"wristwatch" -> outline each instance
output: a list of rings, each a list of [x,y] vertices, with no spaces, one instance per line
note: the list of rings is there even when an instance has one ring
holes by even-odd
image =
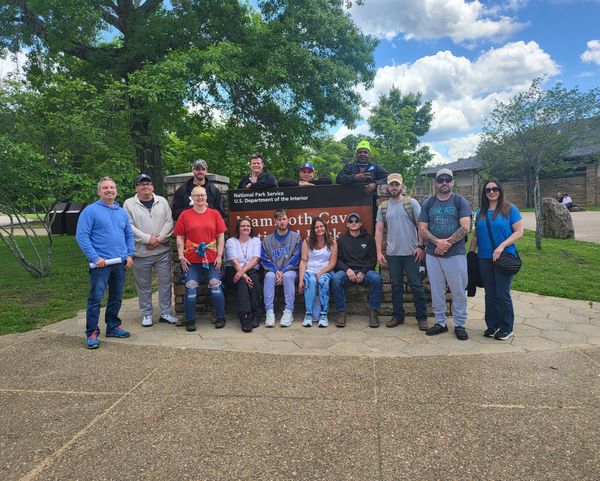
[[[419,245],[416,247],[424,250],[425,249],[425,245],[424,244],[423,245]]]

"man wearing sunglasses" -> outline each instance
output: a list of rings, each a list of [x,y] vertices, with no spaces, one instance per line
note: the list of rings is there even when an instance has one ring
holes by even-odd
[[[369,326],[375,328],[379,326],[378,313],[382,296],[382,276],[374,270],[377,261],[375,243],[374,238],[362,228],[362,218],[358,213],[354,212],[348,216],[346,233],[338,237],[338,257],[335,274],[332,279],[332,289],[334,296],[336,311],[341,314],[336,321],[336,327],[345,327],[347,319],[347,310],[344,286],[348,281],[359,284],[366,284],[369,288]]]
[[[426,265],[431,288],[433,309],[436,323],[425,332],[429,337],[449,331],[446,322],[446,286],[449,287],[452,297],[452,310],[456,337],[460,340],[468,340],[468,335],[464,327],[467,315],[467,301],[466,288],[468,279],[465,246],[465,238],[471,227],[471,208],[464,197],[451,193],[454,185],[453,172],[445,167],[436,172],[435,187],[436,195],[424,200],[419,218],[419,228],[426,243]]]

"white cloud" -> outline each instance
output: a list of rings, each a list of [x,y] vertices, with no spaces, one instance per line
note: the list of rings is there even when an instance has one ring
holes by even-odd
[[[527,43],[520,41],[507,44],[499,48],[493,48],[483,52],[473,61],[465,57],[455,55],[449,51],[441,51],[431,56],[422,57],[411,64],[382,67],[377,71],[373,88],[368,91],[363,89],[361,93],[369,106],[361,112],[366,119],[368,112],[382,94],[386,94],[393,87],[399,88],[404,94],[420,92],[425,100],[431,100],[434,114],[429,138],[437,139],[459,131],[471,131],[479,128],[485,117],[495,107],[496,101],[506,101],[516,93],[527,89],[535,77],[555,75],[559,72],[559,67],[552,59],[534,40]]]
[[[22,74],[23,72],[23,68],[27,60],[26,54],[23,52],[18,52],[15,58],[14,54],[8,52],[5,56],[0,58],[0,79],[7,78],[9,75],[17,73]]]
[[[580,57],[583,62],[588,63],[595,63],[600,65],[600,40],[591,40],[587,42],[587,50],[583,53],[582,53]]]
[[[448,139],[445,143],[448,148],[448,156],[451,162],[463,158],[467,158],[475,155],[481,137],[479,133],[471,134],[461,137]]]
[[[499,41],[508,37],[525,26],[513,18],[496,14],[496,9],[489,9],[477,0],[469,2],[462,0],[371,0],[362,5],[354,5],[350,10],[352,17],[365,33],[390,40],[402,33],[405,39],[425,39],[449,37],[456,43],[460,43],[484,38]],[[509,6],[522,2],[510,1]]]
[[[368,124],[363,123],[354,128],[355,129],[350,129],[344,125],[343,125],[334,133],[333,138],[338,141],[344,138],[349,135],[355,135],[359,136],[363,135],[370,136],[371,134]]]
[[[433,156],[431,161],[426,165],[430,166],[434,166],[448,163],[450,160],[438,151],[434,144],[428,143],[421,144],[428,147]]]

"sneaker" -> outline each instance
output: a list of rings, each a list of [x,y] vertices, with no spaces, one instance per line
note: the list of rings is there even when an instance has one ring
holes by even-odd
[[[336,327],[340,327],[341,328],[345,327],[347,320],[347,312],[345,311],[341,311],[338,316],[335,322]]]
[[[513,337],[513,331],[506,333],[508,332],[497,330],[499,331],[495,333],[494,337],[498,340],[507,340],[511,337]]]
[[[430,325],[427,319],[423,320],[418,321],[418,329],[421,331],[427,331],[430,327]]]
[[[259,315],[257,315],[253,314],[251,318],[251,322],[250,324],[252,328],[258,328],[260,323],[260,319]]]
[[[377,310],[371,309],[370,308],[369,315],[369,327],[375,328],[379,327],[380,323]]]
[[[99,343],[100,343],[98,335],[96,331],[91,334],[91,335],[87,337],[86,345],[88,349],[95,349],[99,347]]]
[[[130,336],[130,333],[119,326],[118,326],[110,331],[107,331],[106,336],[107,337],[126,338]]]
[[[164,313],[160,315],[159,322],[160,322],[171,324],[176,324],[178,320],[177,317],[169,313]]]
[[[484,331],[483,336],[486,337],[493,338],[495,335],[499,330],[498,328],[488,328]]]
[[[225,326],[226,322],[225,318],[223,317],[218,317],[215,323],[215,328],[218,329],[222,328]]]
[[[193,320],[190,321],[188,320],[185,325],[186,325],[186,331],[191,332],[195,331],[196,329],[195,321]]]
[[[312,327],[312,314],[310,313],[306,313],[302,324],[305,327]]]
[[[436,323],[426,331],[426,335],[431,336],[437,335],[448,331],[448,327],[446,326],[442,326],[441,324],[437,323]]]
[[[273,310],[269,310],[266,312],[265,327],[274,327],[275,323],[275,317],[274,312]]]
[[[288,309],[284,309],[280,322],[281,327],[288,327],[292,325],[293,319],[293,315],[292,311]]]
[[[144,315],[143,318],[142,323],[141,323],[143,327],[149,327],[153,325],[153,322],[152,315]]]
[[[323,328],[328,327],[328,317],[326,313],[322,313],[319,317],[318,326],[319,327]]]
[[[463,326],[456,326],[455,329],[455,334],[457,338],[458,339],[462,341],[467,340],[468,338],[468,334]]]

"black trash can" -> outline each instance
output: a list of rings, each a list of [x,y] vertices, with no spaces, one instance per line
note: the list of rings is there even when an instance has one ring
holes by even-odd
[[[71,203],[68,209],[65,213],[65,235],[75,235],[76,233],[77,222],[81,211],[85,208],[86,204],[84,203],[77,203],[73,202],[75,203]]]
[[[65,226],[65,212],[68,210],[69,204],[68,202],[60,202],[55,205],[54,210],[49,214],[55,216],[51,225],[51,233],[54,235],[64,235],[66,227]]]

